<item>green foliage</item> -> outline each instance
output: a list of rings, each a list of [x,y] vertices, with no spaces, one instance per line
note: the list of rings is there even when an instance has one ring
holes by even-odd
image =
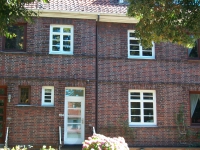
[[[13,34],[8,32],[8,27],[13,24],[21,20],[28,22],[32,22],[32,17],[34,16],[38,16],[38,12],[32,11],[33,10],[29,10],[24,6],[31,3],[35,1],[36,0],[0,0],[0,35],[4,35],[4,36],[12,38],[15,35]],[[48,2],[48,0],[43,0],[43,2]]]
[[[44,146],[39,150],[57,150],[55,149],[50,146],[47,148],[46,145],[42,145]]]
[[[157,43],[164,42],[170,42],[178,44],[187,47],[193,47],[196,39],[200,38],[200,29],[199,31],[200,25],[200,0],[129,0],[128,16],[132,17],[136,17],[139,21],[136,27],[136,37],[141,38],[141,43],[144,47],[148,47],[152,45],[152,41]]]

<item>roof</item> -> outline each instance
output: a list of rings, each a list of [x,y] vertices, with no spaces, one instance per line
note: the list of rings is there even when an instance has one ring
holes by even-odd
[[[27,7],[30,9],[35,9],[53,11],[61,11],[74,12],[91,13],[95,13],[118,14],[126,14],[127,10],[127,5],[125,4],[121,4],[117,1],[119,0],[49,0],[49,3],[37,2],[35,2]]]

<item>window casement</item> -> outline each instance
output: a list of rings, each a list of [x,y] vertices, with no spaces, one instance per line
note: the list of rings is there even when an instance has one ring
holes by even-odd
[[[135,31],[133,30],[128,30],[128,58],[141,59],[155,59],[155,47],[154,45],[156,44],[152,43],[153,45],[153,47],[149,48],[143,48],[140,43],[140,40],[139,39],[135,37]]]
[[[42,89],[42,106],[54,106],[54,87],[52,86],[43,86]]]
[[[196,42],[195,40],[195,46],[193,48],[189,49],[188,50],[188,55],[189,59],[200,59],[200,40],[199,38]]]
[[[28,105],[30,104],[30,100],[31,94],[30,96],[31,92],[31,87],[29,86],[19,86],[19,101],[20,99],[19,104],[23,104]]]
[[[73,38],[74,30],[72,25],[50,25],[50,46],[49,53],[52,54],[60,54],[73,55],[73,46],[74,48]]]
[[[129,126],[153,126],[157,125],[156,108],[156,91],[154,90],[129,90]]]
[[[190,92],[190,108],[191,112],[190,110],[191,118],[191,125],[192,125],[196,126],[194,125],[200,126],[200,90],[199,92],[195,91],[194,92]]]
[[[19,24],[15,24],[9,27],[8,26],[8,31],[12,34],[14,34],[12,38],[10,38],[4,37],[2,41],[3,41],[3,50],[6,51],[18,52],[22,52],[26,51],[26,46],[27,30],[27,24],[25,23],[17,23]]]

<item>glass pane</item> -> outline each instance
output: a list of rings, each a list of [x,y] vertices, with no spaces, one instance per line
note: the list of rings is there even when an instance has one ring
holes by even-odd
[[[9,26],[8,31],[15,34],[15,36],[11,38],[6,38],[5,47],[7,49],[12,49],[23,50],[24,42],[23,44],[24,40],[24,26],[22,25],[14,25],[10,27]]]
[[[53,27],[53,32],[60,32],[60,27]]]
[[[4,106],[4,100],[0,100],[0,106]]]
[[[0,121],[3,121],[3,116],[0,116]]]
[[[3,136],[3,133],[1,131],[0,133],[0,138],[4,137]]]
[[[135,33],[129,33],[129,37],[135,37]]]
[[[131,122],[141,122],[141,120],[140,116],[131,116]]]
[[[140,102],[131,102],[131,108],[140,108]]]
[[[153,110],[151,109],[144,109],[144,115],[147,115],[152,116],[153,114]]]
[[[195,46],[191,49],[188,50],[189,56],[189,57],[193,58],[197,58],[198,56],[198,48],[197,41],[195,41]]]
[[[67,131],[67,137],[70,138],[81,138],[81,125],[79,124],[74,123],[76,124],[68,124]]]
[[[53,45],[60,45],[60,41],[54,40],[53,41]]]
[[[53,40],[61,41],[60,40],[60,35],[53,35]]]
[[[154,122],[153,117],[152,115],[151,117],[145,116],[144,118],[144,122]]]
[[[130,51],[130,55],[135,56],[139,56],[139,51]]]
[[[140,93],[138,92],[139,93],[135,92],[131,92],[130,94],[130,98],[133,99],[139,100],[140,98]]]
[[[0,123],[0,129],[1,131],[3,127],[3,123]]]
[[[63,46],[63,51],[70,51],[70,46]]]
[[[70,41],[63,41],[63,45],[66,46],[70,46]]]
[[[130,46],[130,50],[139,50],[139,46],[131,45]]]
[[[140,115],[140,109],[131,109],[131,115]]]
[[[134,44],[139,45],[139,40],[130,40],[130,44]]]
[[[143,52],[143,56],[152,56],[152,52],[144,51]]]
[[[29,103],[29,98],[28,100],[29,96],[29,88],[21,88],[21,101],[20,99],[21,103]]]
[[[4,111],[4,109],[2,108],[0,108],[0,114],[2,115]]]
[[[145,101],[144,106],[144,108],[153,108],[153,103],[146,103]]]
[[[63,40],[70,40],[71,38],[71,36],[69,35],[64,35],[63,38]]]
[[[143,99],[146,100],[153,100],[153,93],[143,93]]]
[[[193,109],[192,119],[192,123],[200,123],[200,99],[199,101],[198,99],[197,104],[196,101],[191,102],[191,106],[194,106],[196,104],[196,106],[197,107],[191,108],[191,112]]]
[[[52,50],[55,51],[60,51],[60,46],[52,46]]]
[[[0,89],[0,95],[5,95],[5,89]]]
[[[81,108],[81,102],[68,102],[68,108]],[[80,111],[80,110],[79,109],[79,111]]]
[[[71,33],[71,28],[63,28],[63,32],[66,33]]]
[[[68,89],[66,89],[66,96],[84,96],[84,90]]]

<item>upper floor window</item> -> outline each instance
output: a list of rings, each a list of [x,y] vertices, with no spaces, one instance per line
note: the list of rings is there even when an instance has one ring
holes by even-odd
[[[153,90],[129,90],[129,125],[140,126],[148,126],[155,125],[157,124],[156,113],[156,92]]]
[[[135,37],[135,31],[133,30],[129,30],[128,33],[128,58],[146,59],[155,59],[155,47],[153,42],[153,47],[149,48],[143,48],[140,43],[140,40]]]
[[[73,26],[69,25],[51,25],[50,28],[50,54],[65,54],[72,55],[73,53]]]
[[[54,106],[54,87],[52,86],[43,86],[42,89],[42,106]]]
[[[13,34],[15,35],[11,38],[4,37],[3,40],[3,49],[6,51],[25,51],[26,49],[26,32],[27,24],[23,23],[18,23],[20,24],[16,24],[9,27],[8,30],[11,34]]]
[[[190,102],[191,118],[191,124],[194,125],[200,125],[200,92],[190,92]]]
[[[195,46],[193,48],[189,49],[188,50],[188,55],[190,59],[200,59],[200,40],[199,38],[196,42],[195,40]]]

